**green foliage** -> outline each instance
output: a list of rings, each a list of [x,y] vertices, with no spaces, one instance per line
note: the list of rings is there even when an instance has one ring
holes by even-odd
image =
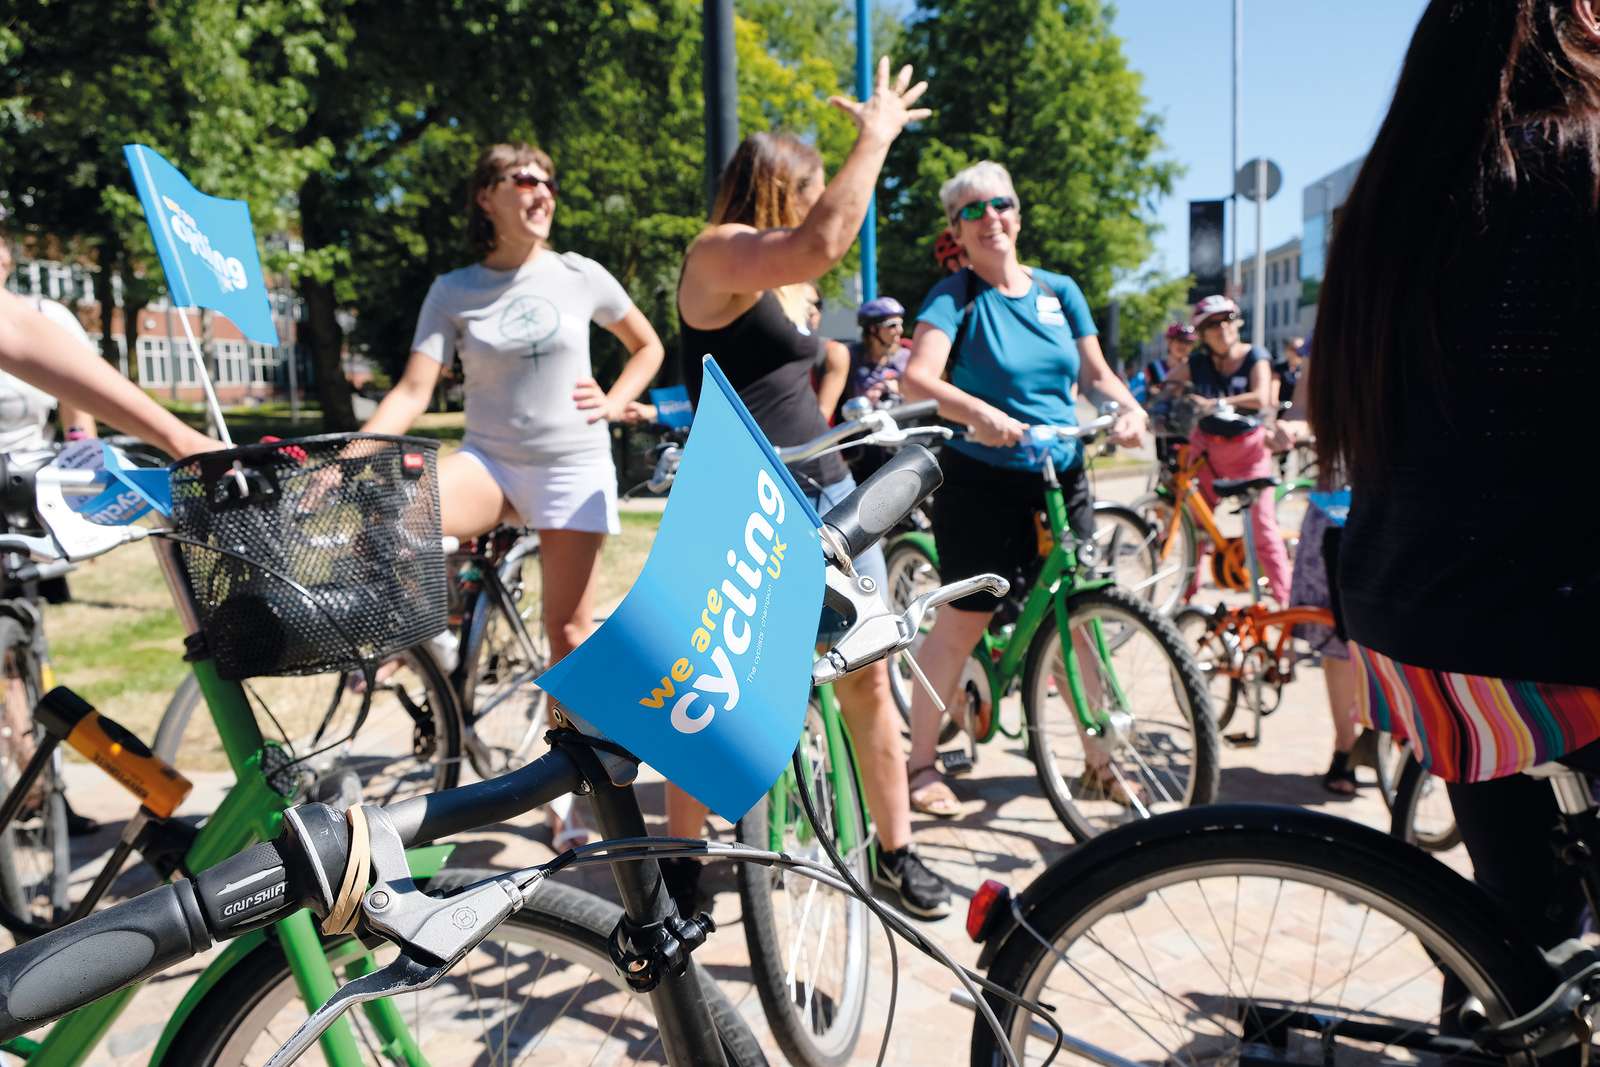
[[[1170,323],[1187,318],[1187,294],[1194,280],[1190,277],[1166,278],[1150,272],[1127,284],[1127,289],[1117,295],[1119,310],[1119,351],[1107,354],[1113,364],[1130,372],[1136,370],[1144,346],[1154,339],[1159,338]]]
[[[894,148],[879,201],[882,212],[880,290],[916,301],[940,277],[931,244],[945,223],[938,201],[939,184],[965,165],[989,157],[1009,168],[1023,205],[1021,249],[1024,260],[1073,275],[1094,307],[1104,306],[1116,276],[1141,264],[1151,251],[1151,209],[1157,197],[1170,193],[1176,165],[1160,160],[1159,120],[1147,112],[1139,74],[1129,69],[1103,0],[919,0],[904,35],[901,55],[931,82],[923,103],[935,110],[932,118],[901,137]]]

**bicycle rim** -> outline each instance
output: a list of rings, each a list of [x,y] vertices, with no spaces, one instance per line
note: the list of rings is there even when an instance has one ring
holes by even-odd
[[[1065,903],[1037,920],[1049,926],[1026,946],[1032,959],[1018,976],[997,965],[990,976],[1023,995],[1054,1006],[1068,1034],[1093,1046],[1079,1054],[1098,1062],[1336,1064],[1359,1063],[1438,1064],[1462,1058],[1460,1049],[1410,1047],[1453,1029],[1468,995],[1478,998],[1491,1019],[1503,1019],[1538,1000],[1516,964],[1484,956],[1478,931],[1456,925],[1403,884],[1408,874],[1391,864],[1387,877],[1367,863],[1348,863],[1345,851],[1307,840],[1292,843],[1305,853],[1292,857],[1282,835],[1233,829],[1176,847],[1160,845],[1112,860],[1098,884],[1116,887],[1097,901]],[[1041,1064],[1054,1042],[1019,1011],[1006,1026],[1021,1063]],[[979,1034],[974,1048],[981,1051],[988,1042]]]
[[[1067,605],[1090,717],[1098,724],[1099,735],[1090,734],[1075,711],[1058,628],[1048,623],[1033,640],[1024,689],[1024,706],[1030,730],[1029,749],[1047,798],[1074,836],[1082,840],[1131,820],[1212,800],[1217,776],[1216,736],[1203,686],[1193,660],[1170,624],[1128,593],[1110,587],[1072,596]]]
[[[549,664],[550,646],[542,623],[540,558],[529,552],[501,569],[500,576],[529,641],[525,643],[500,605],[485,591],[479,596],[477,612],[484,613],[470,657],[462,687],[462,700],[468,724],[468,751],[477,772],[484,777],[493,777],[527,764],[546,730],[546,701],[544,692],[532,683]]]
[[[256,715],[264,730],[281,726],[294,752],[316,777],[315,791],[336,795],[353,792],[369,803],[390,804],[405,798],[454,786],[459,781],[460,739],[454,694],[427,654],[408,650],[380,664],[370,707],[357,728],[365,681],[357,674],[326,674],[306,677],[256,678],[244,684],[254,706],[269,713]]]
[[[1187,648],[1193,651],[1199,671],[1206,684],[1218,731],[1225,729],[1230,723],[1239,700],[1241,687],[1231,651],[1222,630],[1213,626],[1213,615],[1206,609],[1189,607],[1181,610],[1173,617],[1174,625]]]
[[[1430,852],[1445,852],[1462,841],[1445,783],[1421,767],[1420,763],[1408,757],[1396,785],[1391,821],[1391,834]]]
[[[769,1024],[790,1062],[807,1067],[832,1067],[849,1061],[863,1023],[868,978],[870,919],[866,904],[792,871],[746,864],[739,871],[741,901],[752,972]],[[854,848],[843,847],[836,832],[835,844],[862,884],[869,878],[867,850],[853,768],[842,768],[848,791],[841,794],[834,786],[834,769],[818,706],[809,705],[806,728],[800,742],[803,761],[811,772],[806,785],[823,826],[841,827],[847,819],[857,823]],[[770,795],[739,823],[739,840],[755,847],[774,849],[827,864],[829,859],[809,824],[790,773],[786,774]]]
[[[544,1063],[611,1065],[666,1062],[649,998],[628,992],[609,960],[605,941],[621,912],[614,904],[561,884],[542,885],[533,902],[511,917],[431,989],[390,998],[431,1067]],[[215,1067],[252,1067],[264,1063],[305,1017],[305,1009],[282,954],[270,947],[252,969],[242,966],[195,1012],[194,1025],[174,1042],[166,1063]],[[699,972],[731,1065],[764,1063],[753,1036],[712,981]],[[348,1013],[365,1065],[390,1064],[368,1011],[358,1007]],[[348,940],[329,953],[344,981],[353,976],[359,948]],[[314,1046],[296,1064],[314,1067],[326,1063],[320,1046]],[[372,962],[384,966],[395,950],[386,945],[372,953]]]
[[[40,933],[65,919],[69,906],[70,863],[61,755],[58,750],[43,768],[30,793],[31,797],[9,826],[0,845],[0,921],[15,932]],[[46,738],[42,728],[34,725],[33,710],[40,696],[37,662],[22,626],[9,618],[0,629],[0,641],[3,645],[0,684],[4,684],[4,727],[7,731],[32,730],[28,743],[17,745],[9,735],[0,746],[0,782],[7,793],[23,771],[29,757]]]
[[[1109,562],[1115,583],[1151,604],[1159,613],[1166,614],[1176,606],[1184,584],[1181,561],[1170,560],[1163,566],[1157,544],[1158,532],[1130,508],[1097,503],[1095,510],[1096,527],[1093,539],[1097,547],[1097,560]]]

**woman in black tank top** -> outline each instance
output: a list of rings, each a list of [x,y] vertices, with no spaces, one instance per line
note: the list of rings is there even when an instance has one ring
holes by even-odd
[[[908,66],[891,85],[887,60],[880,61],[875,93],[864,105],[835,97],[831,102],[851,115],[859,127],[858,139],[832,183],[827,182],[817,151],[789,134],[757,133],[743,141],[723,172],[709,225],[688,249],[677,293],[691,397],[699,397],[702,354],[712,354],[766,435],[778,446],[797,444],[819,435],[826,427],[810,377],[820,342],[805,326],[805,284],[834,268],[855,241],[889,147],[907,123],[930,114],[912,107],[927,85],[912,85]],[[889,691],[886,665],[881,662],[836,682],[835,689],[855,745],[881,847],[876,876],[899,893],[902,906],[913,915],[936,919],[949,911],[949,889],[910,852],[909,800],[897,716]],[[823,511],[853,483],[837,454],[794,468],[804,490]],[[699,837],[706,809],[684,793],[668,789],[669,834]],[[692,897],[698,863],[662,864],[674,898]],[[882,551],[875,547],[856,561],[859,570],[884,581]]]

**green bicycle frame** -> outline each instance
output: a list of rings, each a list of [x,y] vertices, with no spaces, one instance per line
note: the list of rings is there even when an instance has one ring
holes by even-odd
[[[847,856],[865,843],[869,850],[869,859],[875,859],[875,845],[862,816],[861,800],[864,796],[850,738],[831,685],[822,685],[815,690],[818,701],[830,766],[830,785],[835,797],[854,795],[859,803],[835,807],[836,845],[842,855]],[[769,847],[774,851],[785,851],[784,830],[794,820],[803,843],[812,830],[801,809],[791,802],[796,787],[793,768],[789,765],[769,792]]]
[[[277,836],[291,799],[274,789],[261,765],[269,746],[261,734],[242,685],[219,678],[211,660],[202,658],[191,665],[213,718],[236,782],[215,811],[205,822],[185,858],[186,868],[197,873],[257,843]],[[25,1057],[29,1067],[77,1067],[87,1059],[141,987],[135,984],[61,1018],[40,1042],[26,1039],[6,1043],[6,1050]],[[316,1010],[340,987],[310,912],[301,909],[275,924],[277,937],[308,1010]],[[426,1061],[396,1008],[387,998],[362,1006],[388,1055],[413,1067],[425,1067]],[[243,957],[243,952],[225,956],[206,972],[167,1027],[151,1059],[152,1065],[161,1063],[177,1030],[222,971]],[[361,1067],[363,1061],[348,1019],[340,1018],[320,1040],[330,1067]],[[411,852],[414,874],[434,873],[448,849],[427,849]],[[344,965],[352,978],[371,966],[370,956],[363,951]]]

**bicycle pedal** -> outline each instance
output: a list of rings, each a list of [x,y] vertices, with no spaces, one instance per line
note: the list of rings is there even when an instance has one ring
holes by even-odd
[[[955,776],[964,775],[970,772],[974,765],[973,756],[968,752],[961,749],[941,750],[936,756],[946,775]]]
[[[1260,743],[1260,736],[1242,733],[1223,735],[1223,739],[1235,747],[1257,747]]]

